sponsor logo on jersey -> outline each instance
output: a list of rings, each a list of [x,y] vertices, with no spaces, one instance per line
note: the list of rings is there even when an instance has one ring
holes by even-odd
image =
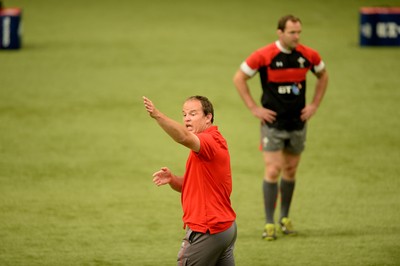
[[[295,83],[291,85],[283,85],[278,87],[278,93],[281,94],[289,94],[300,95],[300,91],[302,88],[301,84],[299,83]]]

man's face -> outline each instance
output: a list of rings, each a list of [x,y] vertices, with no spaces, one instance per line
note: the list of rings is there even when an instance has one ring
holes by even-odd
[[[211,122],[211,114],[206,115],[205,117],[202,107],[201,102],[197,100],[189,100],[184,103],[183,108],[183,121],[185,126],[187,127],[188,131],[195,133],[199,133],[203,131],[207,128],[208,128]]]
[[[279,39],[284,48],[291,50],[295,49],[299,42],[301,30],[301,23],[299,22],[293,22],[289,20],[289,21],[286,22],[286,26],[284,31],[278,30]]]

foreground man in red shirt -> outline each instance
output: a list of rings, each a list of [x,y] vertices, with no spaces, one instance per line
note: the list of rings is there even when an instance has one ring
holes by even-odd
[[[171,188],[181,193],[181,200],[183,211],[183,221],[187,231],[178,255],[178,265],[235,265],[233,251],[237,233],[237,229],[235,221],[236,215],[231,206],[230,197],[232,189],[232,180],[230,162],[230,157],[226,141],[218,130],[218,127],[213,125],[214,117],[214,112],[212,104],[205,96],[192,96],[185,101],[183,107],[183,125],[171,119],[159,111],[148,98],[143,97],[145,108],[149,114],[172,139],[191,150],[186,165],[186,170],[183,177],[175,176],[166,166],[153,174],[153,182],[158,186],[169,184]]]

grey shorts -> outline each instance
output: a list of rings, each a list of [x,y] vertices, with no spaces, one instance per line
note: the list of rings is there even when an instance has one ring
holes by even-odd
[[[232,226],[225,231],[215,234],[195,232],[189,228],[183,240],[181,248],[178,255],[177,265],[186,265],[207,266],[211,265],[226,266],[234,266],[235,262],[233,252],[237,234],[237,229],[236,222],[233,222]]]
[[[260,144],[261,150],[266,151],[273,151],[284,150],[294,154],[299,154],[303,151],[305,147],[306,137],[306,124],[303,129],[299,130],[291,131],[281,130],[274,128],[272,128],[265,124],[261,124],[261,134]]]

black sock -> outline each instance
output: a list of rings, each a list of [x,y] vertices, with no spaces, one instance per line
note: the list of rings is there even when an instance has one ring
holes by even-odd
[[[264,203],[266,218],[266,223],[274,223],[274,212],[275,210],[278,193],[278,184],[276,183],[270,183],[264,180],[263,183],[263,189]]]
[[[280,220],[284,217],[288,217],[292,198],[294,191],[295,185],[295,181],[288,181],[281,178],[280,186],[281,196],[281,209]]]

